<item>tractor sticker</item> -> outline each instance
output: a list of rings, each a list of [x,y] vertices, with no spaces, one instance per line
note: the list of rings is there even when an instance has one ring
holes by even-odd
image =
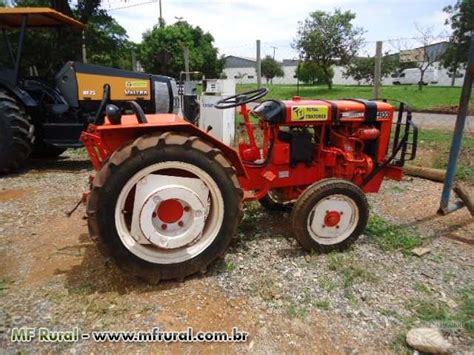
[[[328,106],[318,106],[292,106],[291,119],[293,121],[322,121],[328,119]]]
[[[96,91],[94,90],[83,90],[82,94],[85,96],[94,96],[96,95]]]
[[[365,113],[361,111],[347,111],[341,113],[341,117],[342,119],[357,118],[364,118]]]
[[[139,90],[129,89],[125,89],[125,92],[124,92],[126,96],[147,96],[148,94],[148,90]]]
[[[131,88],[148,88],[148,81],[144,80],[136,80],[134,81],[126,81],[125,83],[125,87],[130,89]]]

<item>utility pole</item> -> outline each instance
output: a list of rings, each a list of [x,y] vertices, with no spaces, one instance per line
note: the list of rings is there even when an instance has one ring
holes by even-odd
[[[82,62],[85,64],[87,64],[87,56],[85,40],[85,30],[83,30],[82,33]]]
[[[260,88],[261,86],[261,45],[260,40],[256,40],[256,64],[257,82],[257,88]]]
[[[375,66],[374,69],[374,81],[373,98],[376,99],[380,98],[381,75],[382,47],[383,41],[377,41],[376,44]]]
[[[159,27],[164,27],[164,21],[162,15],[162,2],[163,1],[159,0]]]
[[[189,59],[189,51],[188,47],[184,46],[184,55],[185,69],[186,81],[190,81],[190,76]]]
[[[464,205],[470,209],[471,214],[474,215],[474,210],[472,210],[472,201],[467,195],[464,199],[459,193],[459,189],[457,192],[463,203],[450,203],[451,189],[452,191],[454,185],[458,159],[461,151],[462,142],[470,100],[474,78],[474,32],[471,36],[467,65],[460,100],[449,156],[445,179],[441,198],[440,207],[438,211],[439,214],[445,215],[458,209]]]
[[[277,48],[279,48],[275,46],[271,46],[269,47],[273,48],[273,60],[275,60],[275,54]]]
[[[132,71],[136,72],[138,71],[137,68],[136,54],[134,50],[132,50]]]

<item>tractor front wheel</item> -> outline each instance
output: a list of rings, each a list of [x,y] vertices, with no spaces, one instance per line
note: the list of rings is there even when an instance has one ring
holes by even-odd
[[[369,214],[369,207],[365,194],[357,185],[345,180],[331,178],[318,181],[306,189],[298,199],[292,211],[292,224],[295,236],[304,249],[311,251],[328,252],[336,250],[340,251],[347,248],[356,241],[366,228]]]
[[[151,283],[161,280],[176,279],[180,280],[199,271],[204,272],[210,264],[225,253],[235,233],[242,214],[242,192],[234,169],[221,152],[200,138],[176,133],[166,133],[141,137],[115,152],[96,175],[87,208],[90,235],[99,237],[99,243],[107,254],[112,256],[121,268]]]
[[[12,172],[16,170],[30,155],[34,138],[34,127],[29,116],[25,111],[21,104],[11,94],[0,88],[0,174]]]

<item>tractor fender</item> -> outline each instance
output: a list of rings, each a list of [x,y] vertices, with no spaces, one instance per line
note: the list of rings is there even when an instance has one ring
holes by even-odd
[[[86,132],[83,132],[81,139],[87,147],[88,143],[84,141],[91,137],[100,137],[100,146],[104,147],[106,151],[104,159],[106,158],[113,152],[119,149],[130,142],[145,134],[171,132],[181,132],[191,136],[196,136],[218,149],[219,149],[232,165],[238,176],[248,178],[247,172],[241,159],[237,151],[196,126],[173,114],[162,114],[159,116],[167,116],[172,119],[172,122],[153,122],[141,124],[133,124],[111,125],[104,125],[98,126],[94,125],[90,125]],[[133,116],[132,120],[136,120]]]
[[[211,135],[192,124],[188,124],[179,127],[184,131],[197,136],[210,143],[218,149],[222,151],[224,155],[232,164],[236,171],[238,176],[248,178],[247,172],[241,159],[237,151],[233,148],[225,144]]]
[[[38,104],[35,99],[33,99],[29,93],[23,90],[17,86],[12,84],[6,80],[0,79],[0,88],[4,88],[17,98],[26,108],[35,108],[39,105]]]

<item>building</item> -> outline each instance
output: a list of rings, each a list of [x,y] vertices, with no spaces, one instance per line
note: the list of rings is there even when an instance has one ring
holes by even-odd
[[[256,60],[253,58],[247,58],[231,55],[225,57],[225,63],[223,73],[225,77],[234,79],[239,84],[249,84],[257,82],[256,67]],[[420,60],[426,54],[430,58],[439,58],[442,53],[446,50],[447,42],[439,42],[426,47],[426,52],[423,47],[400,52],[391,55],[398,59],[406,62]],[[290,59],[284,59],[281,63],[284,73],[284,77],[277,77],[273,79],[273,84],[293,85],[297,83],[296,73],[298,65],[298,60]],[[450,86],[452,81],[452,75],[447,69],[442,67],[439,60],[433,63],[432,67],[435,74],[435,80],[429,85],[442,86]],[[334,69],[335,74],[332,81],[336,85],[351,85],[368,84],[363,82],[359,83],[351,77],[347,78],[344,77],[345,68],[341,66],[335,66]],[[455,86],[462,86],[465,70],[460,70],[455,79]],[[394,79],[389,76],[382,79],[382,85],[393,85]],[[263,82],[266,79],[262,78]]]

